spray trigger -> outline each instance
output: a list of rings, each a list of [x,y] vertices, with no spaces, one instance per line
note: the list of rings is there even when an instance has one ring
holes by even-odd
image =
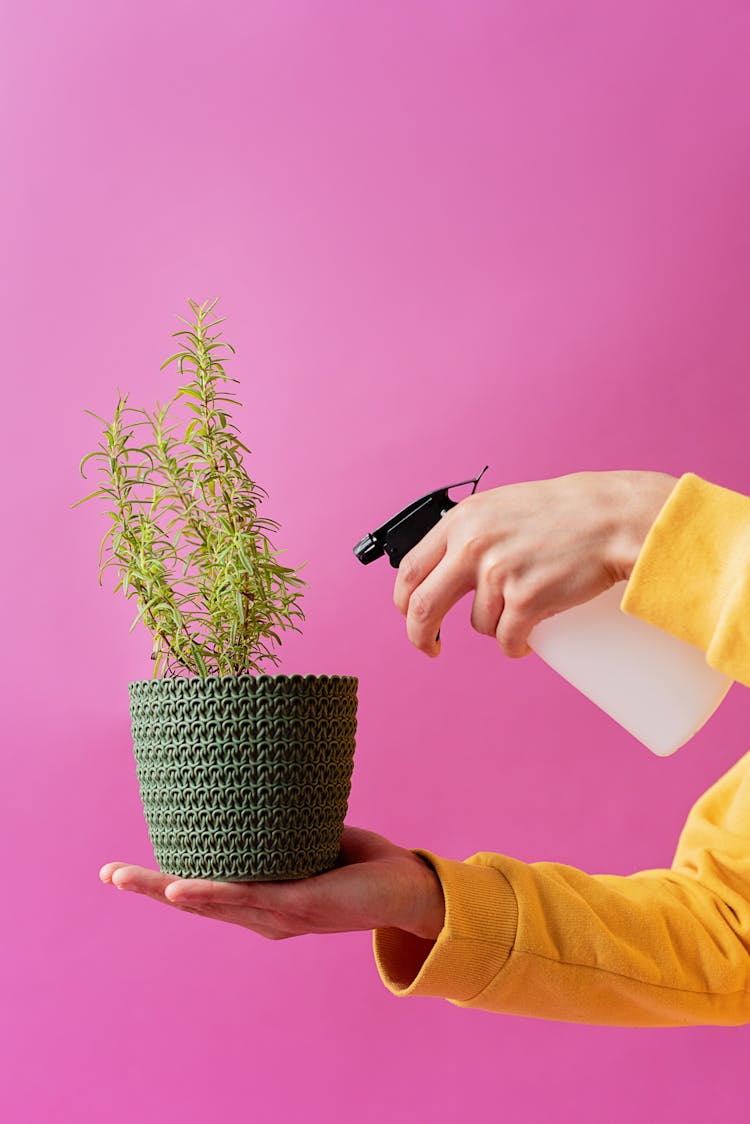
[[[386,554],[394,568],[398,567],[403,558],[451,508],[458,504],[448,495],[452,489],[472,484],[472,495],[475,491],[488,466],[476,477],[440,488],[414,501],[389,519],[375,530],[364,536],[354,548],[354,554],[364,564],[368,564]]]

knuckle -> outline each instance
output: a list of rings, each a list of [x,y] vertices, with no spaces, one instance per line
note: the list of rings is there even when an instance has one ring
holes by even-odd
[[[460,555],[463,565],[474,569],[479,563],[483,556],[486,548],[486,544],[483,536],[470,530],[461,543],[460,551]]]
[[[491,558],[486,560],[481,570],[481,583],[493,591],[498,591],[503,589],[508,578],[509,570],[509,566],[503,559],[497,558]]]
[[[417,574],[417,562],[411,551],[404,556],[399,566],[398,572],[399,578],[404,585],[409,586],[415,582]]]
[[[480,493],[473,493],[463,498],[454,508],[448,512],[445,518],[458,526],[463,525],[470,526],[476,523],[480,517],[480,512],[483,506],[483,495]]]
[[[515,617],[527,618],[533,615],[535,607],[538,602],[540,591],[539,587],[532,581],[526,580],[515,585],[508,597]]]
[[[533,613],[536,598],[532,591],[526,591],[515,599],[513,606],[516,617],[521,619],[522,621],[528,619]]]
[[[423,624],[430,619],[432,609],[432,605],[429,598],[419,591],[415,591],[412,595],[409,601],[409,614],[417,625]]]

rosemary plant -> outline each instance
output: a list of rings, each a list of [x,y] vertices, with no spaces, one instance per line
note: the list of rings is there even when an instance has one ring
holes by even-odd
[[[104,424],[105,439],[79,463],[82,477],[88,460],[98,460],[105,484],[72,507],[100,496],[107,496],[111,523],[100,544],[99,585],[105,570],[114,565],[120,577],[115,589],[137,599],[138,613],[130,628],[131,633],[141,619],[153,636],[154,679],[160,674],[232,675],[263,670],[266,664],[277,665],[281,631],[290,629],[300,633],[302,585],[299,571],[281,564],[270,537],[280,526],[257,512],[267,493],[246,474],[241,455],[250,451],[238,438],[229,410],[238,403],[224,383],[239,381],[227,375],[223,366],[235,349],[214,331],[226,318],[211,319],[217,300],[202,304],[189,300],[193,320],[179,319],[187,326],[174,334],[181,348],[161,365],[161,370],[176,363],[181,378],[188,380],[162,409],[157,401],[154,413],[128,406],[120,391],[112,422],[85,410]],[[192,414],[181,438],[173,434],[186,423],[172,422],[168,412],[179,398]],[[135,440],[139,428],[147,427],[149,440]]]

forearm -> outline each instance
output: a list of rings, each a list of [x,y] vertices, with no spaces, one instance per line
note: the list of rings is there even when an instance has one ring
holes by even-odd
[[[627,1026],[734,1025],[750,1022],[750,754],[699,801],[690,813],[671,869],[645,871],[626,877],[590,874],[556,863],[526,864],[503,855],[479,854],[463,864],[432,857],[445,893],[446,921],[438,940],[430,947],[388,929],[375,932],[375,954],[384,983],[397,995],[439,995],[459,1005],[555,1020]]]

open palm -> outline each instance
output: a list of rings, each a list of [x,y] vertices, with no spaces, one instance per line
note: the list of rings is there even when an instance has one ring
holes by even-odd
[[[444,907],[441,886],[433,870],[413,852],[400,848],[376,833],[348,826],[344,830],[337,867],[323,874],[299,881],[234,883],[197,879],[185,879],[143,867],[112,861],[101,868],[99,875],[103,882],[147,896],[165,905],[248,928],[268,939],[276,940],[312,933],[335,933],[387,927],[397,928],[434,941],[443,925]]]

